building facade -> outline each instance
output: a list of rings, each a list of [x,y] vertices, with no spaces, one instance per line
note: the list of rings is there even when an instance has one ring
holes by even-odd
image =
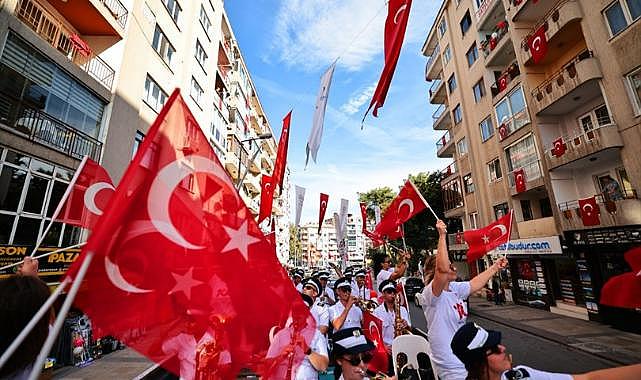
[[[515,212],[510,245],[496,250],[507,254],[510,265],[503,277],[515,302],[587,319],[592,319],[639,331],[641,316],[637,311],[610,308],[599,303],[600,289],[608,278],[630,270],[622,256],[628,249],[641,243],[641,204],[637,192],[641,185],[641,164],[637,147],[641,137],[641,42],[640,3],[634,0],[444,0],[423,46],[423,54],[429,57],[425,74],[430,83],[429,102],[438,106],[433,115],[433,128],[444,132],[437,144],[437,156],[451,160],[443,171],[443,182],[445,215],[456,230],[473,229],[489,224],[510,210]],[[465,259],[466,245],[460,233],[449,236],[450,249],[460,261]],[[480,261],[469,269],[472,275],[485,267],[486,262]]]

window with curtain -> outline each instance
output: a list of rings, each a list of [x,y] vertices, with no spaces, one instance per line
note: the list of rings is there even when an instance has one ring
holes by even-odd
[[[534,136],[531,133],[530,135],[511,146],[506,149],[506,153],[507,157],[509,170],[512,171],[520,168],[524,169],[526,180],[529,181],[539,178],[541,176],[541,172],[538,160],[538,155],[535,144]]]

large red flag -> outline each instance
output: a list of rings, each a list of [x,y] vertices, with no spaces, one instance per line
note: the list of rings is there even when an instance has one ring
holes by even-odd
[[[515,184],[515,186],[517,193],[521,193],[526,191],[527,187],[526,186],[526,182],[525,173],[523,168],[519,168],[521,169],[518,169],[513,172]]]
[[[472,262],[482,257],[488,252],[503,244],[507,243],[510,237],[513,214],[513,209],[509,213],[501,218],[485,227],[480,229],[464,231],[464,238],[468,245],[467,260],[468,262]]]
[[[600,303],[606,305],[623,308],[637,309],[641,307],[641,247],[635,247],[625,253],[624,258],[626,262],[630,265],[632,271],[611,277],[604,285],[601,291]]]
[[[328,198],[329,198],[328,194],[320,193],[320,199],[319,216],[318,233],[320,236],[322,224],[324,219],[327,208]]]
[[[544,58],[546,54],[548,49],[546,35],[544,26],[540,26],[530,37],[529,35],[527,42],[534,64],[541,62]]]
[[[382,218],[380,223],[375,227],[374,234],[382,237],[386,237],[390,240],[398,238],[402,236],[402,230],[401,225],[413,217],[427,208],[426,202],[420,193],[416,188],[412,182],[408,180],[403,187],[395,199],[391,202]]]
[[[263,174],[261,180],[261,195],[259,217],[257,221],[260,224],[263,220],[267,218],[271,215],[273,202],[273,195],[274,186],[273,181],[271,176]]]
[[[594,196],[593,197],[578,200],[579,207],[582,220],[584,226],[591,226],[600,225],[600,219],[599,215],[600,213],[600,209],[598,205]]]
[[[382,372],[386,373],[389,365],[387,352],[382,337],[382,333],[383,329],[381,320],[370,312],[364,310],[363,315],[363,328],[365,336],[374,343],[375,347],[373,358],[368,365],[369,370],[375,373]]]
[[[87,157],[82,162],[77,175],[75,176],[76,180],[68,185],[72,187],[69,194],[65,200],[60,212],[55,219],[59,220],[63,222],[84,227],[89,229],[93,229],[115,191],[111,178],[105,169],[100,164]]]
[[[75,302],[92,320],[95,337],[112,335],[182,378],[192,379],[201,374],[218,378],[232,378],[244,366],[264,375],[267,371],[263,365],[276,362],[265,360],[272,329],[285,328],[287,319],[297,321],[298,330],[306,343],[311,341],[314,329],[301,330],[301,326],[316,327],[313,319],[305,307],[275,255],[267,254],[273,249],[252,217],[180,94],[176,89],[151,127],[134,159],[129,166],[101,220],[92,233],[83,252],[85,258],[93,257]],[[76,277],[82,260],[77,260],[69,270],[69,276]],[[303,357],[304,347],[291,361],[296,368]],[[209,353],[220,359],[203,364]],[[196,368],[196,361],[205,366]]]
[[[377,118],[377,109],[383,106],[386,96],[390,86],[401,50],[409,17],[411,4],[411,0],[390,0],[388,4],[388,12],[385,24],[384,47],[385,61],[383,70],[372,99],[363,119],[364,120],[368,112],[373,108],[373,115]]]
[[[277,154],[272,175],[273,187],[279,187],[282,193],[282,186],[284,178],[287,159],[289,135],[291,118],[292,111],[290,111],[283,120],[283,125],[279,142]]]

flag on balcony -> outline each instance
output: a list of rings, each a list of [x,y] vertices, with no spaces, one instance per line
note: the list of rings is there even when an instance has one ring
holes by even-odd
[[[626,272],[620,275],[611,277],[604,285],[601,291],[601,296],[600,303],[606,305],[616,307],[634,309],[641,308],[641,247],[635,247],[625,253],[624,258],[632,270],[631,272]]]
[[[74,47],[79,53],[85,57],[90,57],[92,54],[92,50],[88,44],[78,35],[74,33],[73,35],[72,33],[69,39],[70,41]]]
[[[288,146],[290,126],[292,111],[289,112],[283,120],[283,125],[278,146],[277,154],[272,175],[273,187],[279,187],[281,194],[282,192],[282,186],[284,178],[287,160]]]
[[[464,231],[464,237],[465,241],[468,245],[467,260],[468,262],[472,262],[483,257],[486,253],[507,242],[510,238],[513,215],[513,210],[509,210],[511,211],[506,215],[485,227],[480,229]]]
[[[600,219],[599,215],[600,213],[600,209],[598,205],[594,196],[593,197],[578,200],[579,208],[580,215],[584,226],[591,226],[600,225]]]
[[[91,317],[94,337],[112,335],[181,378],[196,378],[197,347],[203,345],[213,346],[227,359],[208,362],[206,370],[210,373],[226,374],[221,378],[234,378],[242,367],[266,375],[264,364],[268,348],[273,352],[269,338],[275,326],[284,326],[289,316],[313,329],[298,331],[308,346],[315,331],[315,323],[275,255],[265,254],[273,249],[254,220],[198,124],[180,95],[179,90],[175,90],[159,114],[126,171],[101,220],[90,236],[81,258],[93,257],[74,303]],[[69,270],[68,275],[76,279],[83,259],[78,259]],[[293,359],[294,371],[303,358],[304,347]],[[283,346],[277,354],[287,355]],[[131,335],[132,330],[146,333]]]
[[[259,216],[257,222],[259,224],[265,219],[269,217],[271,214],[273,203],[274,192],[273,191],[273,181],[271,176],[263,174],[261,180],[261,190],[260,207]]]
[[[518,169],[513,172],[515,184],[515,186],[517,193],[521,193],[526,191],[527,190],[526,186],[526,182],[525,173],[523,168],[519,168],[521,169]]]
[[[92,230],[96,224],[114,193],[114,187],[111,179],[108,173],[100,164],[89,158],[85,157],[78,168],[76,174],[69,185],[68,194],[65,198],[61,199],[62,206],[59,213],[53,217],[54,219],[70,224],[83,227]]]
[[[316,164],[317,155],[321,142],[323,130],[323,126],[329,91],[333,74],[336,65],[335,61],[326,71],[321,78],[321,86],[317,97],[312,127],[306,146],[306,156],[305,167],[307,166],[310,156]]]
[[[296,226],[300,226],[300,221],[304,200],[306,189],[297,185],[295,187],[296,205],[296,209],[295,220]]]
[[[401,50],[410,12],[412,0],[390,0],[388,3],[388,14],[385,22],[384,41],[384,53],[385,61],[382,73],[369,106],[363,118],[363,122],[367,114],[373,107],[372,115],[376,118],[378,109],[383,106],[386,96],[390,86]]]
[[[537,64],[543,60],[546,54],[548,49],[545,31],[545,27],[542,25],[530,36],[528,38],[527,42],[530,53],[531,53],[534,64]]]
[[[318,233],[320,236],[322,224],[324,219],[327,208],[328,199],[329,195],[322,193],[320,193],[320,199],[319,218]]]
[[[553,148],[551,151],[552,155],[558,158],[562,157],[566,151],[567,150],[567,146],[564,142],[562,137],[560,137],[553,141]]]
[[[501,124],[498,129],[499,135],[499,137],[501,141],[505,139],[508,135],[508,131],[507,126],[505,123],[501,123]]]
[[[391,202],[383,216],[380,223],[376,227],[374,232],[377,236],[386,237],[390,240],[402,237],[403,234],[401,226],[410,219],[427,208],[427,203],[413,183],[409,179],[400,191],[396,198]]]
[[[501,92],[506,89],[509,83],[509,73],[507,72],[503,72],[505,73],[502,73],[498,80],[498,88],[499,92]]]

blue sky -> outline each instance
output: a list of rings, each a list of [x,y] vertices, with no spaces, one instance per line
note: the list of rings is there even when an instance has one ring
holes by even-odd
[[[358,213],[357,193],[381,186],[399,187],[410,172],[441,170],[449,161],[436,158],[435,143],[444,131],[433,131],[431,116],[435,108],[429,104],[427,97],[429,83],[424,80],[425,59],[420,50],[441,2],[422,0],[414,0],[404,44],[394,78],[384,106],[380,109],[378,118],[368,117],[362,131],[360,121],[369,103],[383,65],[383,32],[387,8],[384,0],[226,0],[225,5],[233,29],[261,101],[275,134],[279,137],[284,115],[293,108],[288,157],[288,164],[291,171],[290,183],[305,187],[306,193],[301,222],[316,221],[318,217],[319,192],[329,193],[328,215],[338,211],[341,197],[350,200],[350,212]],[[312,161],[304,171],[306,143],[311,127],[320,77],[326,69],[340,54],[330,91],[323,137],[316,165]],[[291,200],[293,221],[294,190],[292,185]]]

